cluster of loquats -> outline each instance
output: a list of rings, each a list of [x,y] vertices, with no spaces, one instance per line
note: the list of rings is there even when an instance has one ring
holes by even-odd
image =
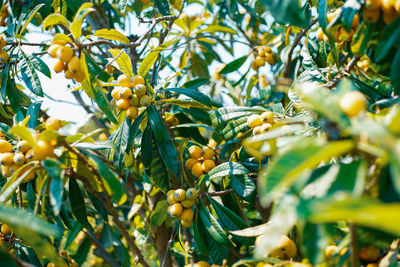
[[[262,255],[266,257],[266,256],[274,258],[285,259],[289,260],[294,258],[297,254],[297,247],[294,241],[292,240],[288,237],[284,235],[282,235],[279,240],[275,246],[275,248],[271,250],[268,254],[269,255]],[[264,234],[257,237],[255,243],[256,246],[259,246],[266,241],[270,237],[266,234]]]
[[[4,40],[4,35],[0,35],[0,64],[4,64],[9,60],[9,56],[7,52],[2,49],[6,46],[7,43],[5,39]]]
[[[56,73],[65,72],[65,77],[68,79],[73,79],[79,83],[83,81],[85,77],[85,75],[82,69],[79,57],[75,55],[75,52],[73,48],[69,46],[67,42],[63,40],[53,40],[52,44],[48,49],[48,53],[52,58],[56,58],[58,60],[53,68]]]
[[[139,75],[132,77],[128,77],[123,74],[118,77],[118,82],[119,86],[114,88],[111,93],[111,95],[116,101],[116,105],[118,109],[122,111],[126,111],[126,116],[131,119],[135,119],[139,114],[138,108],[142,106],[146,107],[150,105],[152,101],[150,96],[147,94],[147,90],[145,85],[145,81],[143,77]]]
[[[377,262],[381,256],[381,252],[382,252],[380,248],[370,245],[368,246],[362,247],[359,252],[359,258],[364,264],[364,266],[369,267],[375,267],[379,266],[379,263]],[[325,257],[330,261],[331,261],[336,258],[335,257],[339,256],[343,256],[349,251],[348,247],[344,247],[340,249],[339,246],[335,245],[328,245],[325,249]]]
[[[352,37],[355,33],[358,28],[360,23],[358,14],[356,14],[353,18],[353,19],[350,32],[349,32],[341,25],[336,26],[332,27],[332,31],[331,31],[333,39],[336,43],[340,43],[344,46],[346,42],[350,41]],[[326,42],[329,40],[328,36],[325,34],[322,28],[318,28],[316,35],[318,40]],[[327,14],[327,18],[329,23],[331,23],[335,18],[339,17],[342,10],[338,9],[332,13]]]
[[[399,16],[400,12],[400,0],[366,0],[363,11],[363,16],[364,20],[370,23],[374,23],[378,21],[381,15],[381,9],[382,11],[382,17],[385,24],[390,24]]]
[[[179,217],[181,221],[183,227],[188,227],[192,226],[194,214],[192,208],[198,196],[197,192],[194,188],[190,188],[186,191],[183,189],[171,190],[167,192],[167,200],[169,204],[168,210],[168,214],[173,217]]]
[[[266,61],[269,65],[274,65],[275,63],[274,53],[272,51],[271,47],[267,46],[261,46],[256,48],[257,53],[255,56],[254,61],[253,61],[251,66],[253,70],[258,70],[258,68],[264,66]]]
[[[28,163],[34,161],[40,161],[45,159],[48,157],[53,157],[55,147],[57,140],[47,141],[39,138],[33,148],[27,140],[21,140],[15,143],[13,140],[7,141],[4,134],[0,133],[0,157],[1,173],[4,178],[10,177],[21,168],[24,168],[19,172],[19,176],[25,176],[23,182],[27,182],[35,178],[36,174],[35,168],[29,165],[22,167]],[[51,118],[47,118],[45,125],[46,129],[51,130],[57,130],[62,127],[61,121]]]
[[[3,5],[0,11],[0,26],[8,26],[8,23],[5,21],[9,14],[8,11],[7,7],[5,3],[3,3]]]
[[[198,146],[194,145],[191,145],[188,150],[191,157],[187,161],[186,159],[185,165],[188,170],[191,170],[191,172],[195,177],[199,177],[205,173],[207,173],[213,169],[216,165],[213,159],[215,156],[215,151],[211,148],[207,146],[203,147],[203,149]]]
[[[339,100],[339,106],[348,117],[354,117],[360,114],[364,111],[366,110],[367,105],[367,101],[365,97],[361,92],[357,91],[350,91],[341,96]]]
[[[253,135],[261,134],[262,133],[266,132],[271,128],[273,123],[274,123],[274,116],[272,112],[268,111],[266,111],[260,115],[258,114],[254,114],[248,117],[247,122],[249,126],[249,127],[253,129]]]

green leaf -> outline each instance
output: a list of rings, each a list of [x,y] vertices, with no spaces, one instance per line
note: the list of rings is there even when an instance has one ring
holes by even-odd
[[[234,120],[228,123],[221,133],[224,137],[225,140],[229,140],[237,136],[238,133],[248,128],[247,117],[243,117],[236,120]]]
[[[379,42],[375,50],[375,59],[376,61],[380,61],[384,59],[388,54],[391,50],[391,49],[396,43],[400,37],[400,27],[398,27],[398,26],[400,22],[400,17],[398,17],[394,22],[386,26],[379,39]]]
[[[120,205],[126,201],[127,200],[127,196],[125,193],[124,187],[107,165],[107,164],[102,161],[101,159],[94,155],[90,153],[84,152],[84,150],[79,150],[82,152],[90,158],[93,162],[95,166],[95,167],[99,172],[99,173],[104,180],[105,182],[107,191],[112,194],[111,195],[112,199],[118,203]]]
[[[40,58],[32,55],[27,56],[29,57],[35,69],[39,71],[49,78],[51,78],[51,73],[49,68],[45,62]]]
[[[266,10],[271,12],[272,16],[276,19],[276,21],[282,24],[290,24],[295,26],[304,27],[306,26],[308,22],[304,11],[300,8],[298,0],[259,0],[264,6]]]
[[[18,24],[18,28],[21,27],[21,29],[18,31],[17,32],[16,37],[19,38],[20,38],[29,24],[41,7],[45,5],[46,4],[42,3],[34,7],[31,11],[27,17],[27,19],[23,25],[22,28],[20,24],[19,26]]]
[[[213,215],[208,211],[202,202],[199,202],[199,213],[202,221],[206,229],[215,241],[220,244],[229,247],[234,247],[234,245],[224,230]]]
[[[62,202],[62,194],[64,187],[63,179],[64,173],[63,169],[61,168],[59,163],[54,160],[52,160],[48,159],[43,161],[42,165],[45,167],[46,171],[52,179],[51,178],[50,191],[50,204],[52,205],[53,209],[54,216],[58,216],[61,208]]]
[[[251,202],[255,201],[256,195],[257,193],[256,186],[249,176],[245,175],[232,175],[230,180],[232,189],[238,194],[238,196],[244,199],[249,202]]]
[[[110,149],[114,148],[115,149],[117,148],[116,144],[110,140],[106,141],[98,141],[93,143],[85,142],[81,142],[74,145],[73,145],[74,147],[89,150],[87,149],[93,150],[97,150]]]
[[[209,176],[209,179],[214,179],[220,177],[238,175],[246,175],[250,173],[249,170],[239,163],[235,162],[225,162],[221,164],[212,169],[207,175]]]
[[[319,0],[318,7],[318,21],[320,26],[325,30],[328,24],[327,13],[327,0]]]
[[[209,79],[203,78],[199,78],[197,79],[191,80],[187,82],[182,85],[183,88],[194,89],[196,89],[203,85],[204,85],[209,83]]]
[[[339,127],[344,128],[350,125],[349,119],[347,117],[339,106],[338,101],[339,101],[339,97],[327,88],[309,83],[306,83],[298,88],[299,94],[303,97],[303,101],[304,106],[300,106],[311,109],[337,123]],[[351,89],[352,83],[347,84]]]
[[[247,55],[245,56],[244,56],[234,60],[226,65],[221,71],[218,72],[221,74],[227,74],[235,71],[239,69],[246,61],[249,56]]]
[[[160,227],[168,216],[167,214],[168,214],[167,210],[169,205],[166,199],[158,202],[155,208],[152,212],[150,218],[151,224],[157,227]]]
[[[94,98],[99,108],[102,110],[109,120],[117,124],[118,124],[118,119],[114,113],[112,106],[103,91],[103,89],[99,81],[98,80],[93,78],[91,81],[90,86],[91,84],[93,95],[94,93]]]
[[[206,95],[198,91],[192,89],[176,88],[168,88],[166,89],[160,90],[160,92],[167,91],[179,93],[189,97],[201,103],[202,104],[207,106],[211,108],[212,106],[212,102],[210,98]]]
[[[43,97],[43,91],[40,80],[33,64],[29,57],[28,57],[22,49],[20,49],[20,50],[22,57],[22,62],[21,66],[23,70],[22,75],[23,79],[27,86],[30,91],[36,95],[39,96]]]
[[[147,111],[149,120],[160,155],[165,165],[173,174],[178,175],[180,171],[176,148],[174,143],[172,139],[164,122],[160,116],[156,108],[152,105],[147,108]]]
[[[160,12],[163,16],[171,14],[170,13],[170,9],[169,4],[167,0],[154,0],[155,6]]]
[[[370,200],[366,200],[354,199],[347,197],[342,197],[322,199],[316,199],[306,203],[307,209],[306,219],[313,223],[328,223],[340,221],[350,221],[358,225],[370,227],[382,230],[396,235],[400,235],[400,225],[393,222],[398,222],[400,219],[400,214],[398,211],[400,208],[400,203],[394,203],[385,204]]]
[[[71,204],[72,212],[79,223],[91,230],[94,230],[88,221],[86,207],[82,192],[78,184],[74,178],[69,178],[69,193],[68,191],[69,199]]]
[[[319,141],[315,138],[311,138],[309,139],[305,139],[297,145],[278,156],[261,172],[259,181],[261,197],[262,202],[266,205],[272,201],[291,186],[304,172],[309,171],[319,165],[321,162],[329,160],[342,154],[350,151],[354,146],[353,141],[341,141],[331,142],[327,144]]]
[[[261,107],[230,107],[226,108],[220,108],[210,114],[210,118],[214,126],[221,125],[219,124],[224,124],[228,121],[233,119],[237,119],[245,116],[249,116],[253,114],[258,114],[267,111],[267,110]]]
[[[400,95],[400,74],[399,76],[400,70],[400,52],[398,49],[394,57],[393,61],[391,65],[391,72],[390,76],[391,80],[394,90],[395,95]]]
[[[130,42],[128,38],[124,35],[118,31],[114,29],[100,29],[95,32],[94,35],[95,36],[106,39],[110,40],[114,40],[127,44]]]
[[[228,208],[224,206],[209,196],[208,199],[214,208],[215,211],[222,223],[225,229],[230,230],[228,231],[243,229],[249,227],[249,225],[239,216],[234,212]]]
[[[39,113],[41,106],[42,102],[35,102],[30,105],[27,112],[27,117],[29,116],[30,118],[27,124],[28,127],[34,129],[37,125]]]
[[[222,32],[226,33],[237,34],[237,32],[233,29],[229,27],[218,25],[210,25],[204,29],[197,31],[197,34],[204,32],[214,33],[217,32]]]

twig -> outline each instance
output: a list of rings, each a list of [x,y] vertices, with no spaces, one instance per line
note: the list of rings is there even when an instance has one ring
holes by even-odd
[[[97,176],[100,181],[104,192],[106,197],[102,197],[98,192],[92,189],[90,184],[86,178],[76,173],[69,169],[69,173],[75,177],[78,178],[86,184],[86,188],[89,192],[93,194],[102,202],[105,207],[111,214],[114,223],[120,231],[128,243],[132,250],[135,254],[137,259],[135,259],[136,262],[140,262],[144,267],[150,267],[150,265],[146,262],[142,253],[135,243],[134,238],[126,230],[122,223],[119,219],[118,213],[114,207],[109,195],[106,194],[107,191],[103,182],[103,179],[97,169],[92,166],[83,154],[82,154],[76,149],[72,147],[68,143],[64,143],[64,147],[78,156],[78,160],[82,161],[90,170],[93,174]]]
[[[302,37],[310,30],[312,26],[318,22],[318,18],[315,18],[310,24],[307,28],[303,29],[302,30],[296,37],[293,44],[290,49],[288,53],[287,60],[286,68],[285,70],[284,77],[289,77],[290,71],[291,61],[294,50],[296,47],[300,42]]]
[[[356,230],[356,226],[354,223],[350,222],[349,224],[350,236],[350,244],[351,262],[351,267],[355,267],[359,266],[359,262],[358,247]]]
[[[83,229],[83,230],[88,238],[90,239],[96,244],[97,248],[98,249],[94,250],[94,254],[99,257],[103,259],[106,262],[112,267],[118,267],[120,266],[103,248],[101,243],[92,232],[86,229]]]
[[[205,192],[199,195],[202,197],[205,196],[215,197],[213,196],[221,196],[230,194],[234,192],[234,190],[232,189],[226,189],[228,190],[213,192]]]
[[[333,80],[325,84],[324,86],[331,89],[332,88],[336,87],[337,85],[344,76],[348,76],[350,72],[356,64],[359,59],[359,58],[354,56],[349,62],[343,70],[337,75],[335,77]]]

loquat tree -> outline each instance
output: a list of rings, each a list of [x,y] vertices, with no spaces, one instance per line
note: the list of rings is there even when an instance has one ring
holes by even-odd
[[[0,261],[2,266],[205,266],[320,266],[399,266],[400,238],[400,0],[249,0],[101,0],[0,0]],[[44,105],[44,101],[68,102],[60,97],[56,100],[48,94],[49,86],[60,86],[62,80],[68,86],[59,89],[73,96],[76,105],[59,115]],[[81,107],[90,116],[63,121],[59,118]]]

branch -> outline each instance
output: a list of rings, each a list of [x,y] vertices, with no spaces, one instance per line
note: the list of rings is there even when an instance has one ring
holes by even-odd
[[[359,59],[359,58],[354,56],[349,62],[343,70],[337,75],[336,75],[334,79],[326,84],[324,86],[331,89],[337,86],[337,85],[344,76],[349,76],[350,71],[353,69]]]
[[[135,243],[134,238],[126,230],[122,223],[119,219],[118,213],[114,207],[112,202],[110,199],[109,195],[106,194],[107,191],[103,183],[103,179],[97,169],[92,166],[83,154],[69,144],[64,142],[64,147],[70,151],[77,155],[78,159],[88,166],[88,167],[93,174],[97,176],[101,183],[103,190],[105,194],[106,198],[102,197],[98,192],[93,189],[89,183],[86,178],[70,170],[69,171],[70,174],[79,179],[86,184],[86,189],[100,200],[108,211],[111,213],[112,217],[114,223],[117,227],[128,243],[134,253],[135,253],[136,257],[135,261],[140,263],[146,267],[150,267],[150,265],[146,262],[142,253]]]
[[[85,229],[83,230],[88,238],[91,239],[94,244],[96,244],[97,248],[97,249],[94,250],[94,254],[99,257],[103,259],[106,262],[112,267],[116,267],[121,266],[106,252],[101,243],[92,232],[87,230],[88,229]]]
[[[354,223],[350,222],[348,226],[349,226],[350,234],[350,245],[351,263],[351,267],[355,267],[359,266],[358,244],[357,241],[356,225]]]
[[[310,24],[307,28],[303,29],[302,30],[296,37],[293,44],[290,49],[288,53],[286,68],[285,70],[284,77],[289,77],[292,57],[294,50],[296,47],[300,42],[302,37],[306,35],[306,33],[310,30],[313,25],[317,23],[318,19],[319,18],[315,18]]]

